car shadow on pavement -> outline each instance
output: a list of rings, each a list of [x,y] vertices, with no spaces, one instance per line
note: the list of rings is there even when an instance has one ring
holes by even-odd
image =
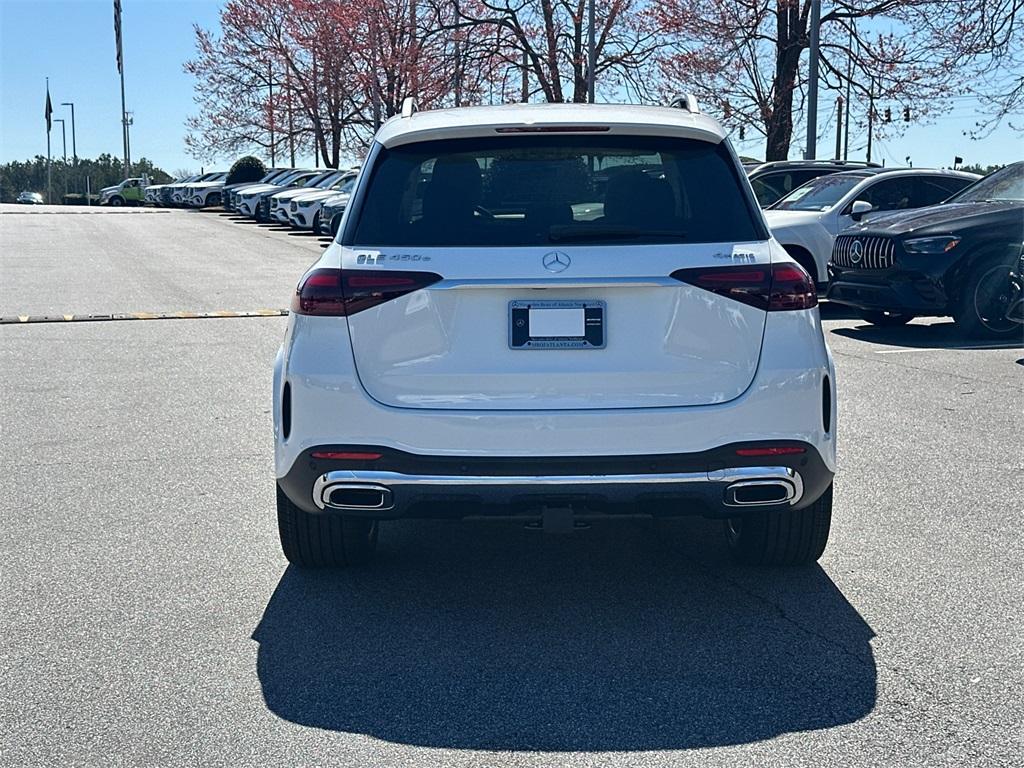
[[[841,320],[856,319],[860,317],[857,311],[848,306],[824,300],[819,301],[819,311],[822,320]]]
[[[1001,340],[997,339],[967,338],[961,333],[959,327],[951,321],[934,320],[926,323],[915,322],[902,326],[888,328],[867,324],[851,327],[831,329],[831,333],[845,337],[874,344],[911,348],[962,349],[1013,349],[1024,348],[1024,325],[1017,337]]]
[[[258,643],[257,671],[267,707],[283,719],[306,726],[368,735],[396,743],[457,749],[579,751],[680,749],[749,743],[783,734],[848,724],[872,712],[876,699],[876,667],[870,643],[872,630],[819,566],[793,569],[746,569],[728,565],[718,523],[698,519],[678,521],[615,521],[562,537],[529,531],[511,523],[402,522],[383,529],[379,557],[372,566],[337,572],[285,571],[253,636]]]

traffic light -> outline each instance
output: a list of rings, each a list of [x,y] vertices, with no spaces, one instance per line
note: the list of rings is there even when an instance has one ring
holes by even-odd
[[[739,128],[739,138],[741,141],[745,139],[745,126],[741,125]]]
[[[891,122],[891,108],[886,107],[884,111],[884,122],[887,123]]]
[[[910,122],[911,119],[910,114],[910,107],[904,107],[903,114],[903,118],[904,122]]]

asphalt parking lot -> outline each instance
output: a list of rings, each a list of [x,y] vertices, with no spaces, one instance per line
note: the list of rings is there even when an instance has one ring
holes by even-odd
[[[832,538],[819,568],[774,571],[730,567],[718,525],[705,520],[607,522],[562,538],[508,524],[425,522],[386,525],[374,565],[341,573],[303,573],[287,567],[277,544],[271,446],[271,365],[286,322],[280,315],[299,276],[324,244],[316,237],[194,211],[56,212],[4,208],[0,212],[0,317],[53,319],[0,325],[0,456],[2,460],[0,707],[5,732],[2,765],[703,766],[1019,766],[1024,718],[1024,561],[1021,535],[1024,507],[1024,349],[1019,345],[961,344],[946,319],[876,330],[829,306],[823,310],[839,379],[840,455]],[[75,322],[86,315],[258,313],[262,316]]]

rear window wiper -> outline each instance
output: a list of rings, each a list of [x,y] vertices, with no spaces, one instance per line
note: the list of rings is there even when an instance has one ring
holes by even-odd
[[[687,232],[682,230],[657,230],[628,227],[599,226],[595,227],[553,227],[548,236],[550,242],[561,242],[595,240],[605,239],[610,240],[629,240],[647,238],[666,238],[685,239]]]

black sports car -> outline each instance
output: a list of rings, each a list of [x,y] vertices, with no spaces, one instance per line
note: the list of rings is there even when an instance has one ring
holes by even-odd
[[[941,204],[873,219],[845,230],[836,239],[829,267],[830,284],[827,299],[857,308],[866,321],[880,325],[903,325],[918,316],[952,316],[967,335],[1009,338],[1024,335],[1024,326],[1014,316],[1013,274],[1024,252],[1024,161],[1004,167],[971,185]]]

